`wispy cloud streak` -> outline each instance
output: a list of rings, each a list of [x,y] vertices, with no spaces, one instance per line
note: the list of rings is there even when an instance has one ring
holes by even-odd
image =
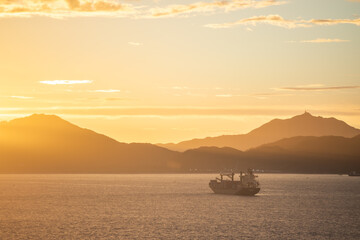
[[[2,0],[0,3],[0,17],[27,17],[37,15],[57,18],[81,16],[114,16],[118,17],[127,15],[128,14],[136,12],[134,6],[130,4],[123,4],[116,0],[46,0]]]
[[[360,86],[332,86],[328,87],[314,86],[300,86],[298,87],[286,87],[276,88],[276,90],[282,90],[299,91],[323,91],[336,90],[353,89],[359,89],[360,87]]]
[[[162,8],[154,8],[150,9],[151,15],[153,17],[165,17],[174,16],[182,14],[196,13],[203,12],[213,12],[217,10],[233,11],[238,9],[251,8],[261,8],[278,5],[285,4],[285,1],[269,0],[222,0],[224,1],[204,2],[198,2],[190,4],[178,5],[172,5]]]
[[[54,85],[66,85],[79,84],[83,84],[92,83],[92,80],[47,80],[43,81],[41,81],[39,82],[43,84]]]
[[[139,46],[144,45],[142,43],[138,42],[128,42],[129,45],[135,46]]]
[[[293,28],[298,27],[298,25],[295,21],[287,20],[286,20],[282,17],[278,15],[268,15],[266,16],[255,16],[250,18],[246,18],[239,20],[235,22],[231,22],[218,24],[209,24],[205,25],[205,27],[214,28],[229,28],[233,27],[237,25],[255,25],[260,23],[273,25],[286,28]],[[302,26],[305,27],[305,25]]]
[[[120,90],[114,89],[109,89],[105,90],[95,90],[92,92],[106,93],[115,93],[120,92]]]
[[[317,38],[319,39],[309,40],[304,40],[300,42],[307,43],[334,43],[349,42],[349,40],[337,39],[331,39]]]
[[[131,4],[124,4],[117,0],[2,0],[0,3],[0,17],[28,17],[36,15],[52,17],[56,18],[90,16],[123,17],[130,16],[136,18],[147,18],[170,17],[195,13],[205,13],[214,12],[218,10],[229,11],[233,11],[238,9],[251,8],[262,8],[286,3],[285,1],[275,0],[224,0],[209,2],[197,2],[186,4],[169,5],[162,7],[155,7]]]
[[[33,97],[23,96],[11,96],[11,98],[20,99],[33,99]]]
[[[266,24],[280,27],[289,29],[305,27],[324,26],[334,25],[341,24],[350,24],[360,26],[360,18],[354,19],[322,19],[300,20],[291,20],[285,19],[279,15],[268,15],[264,16],[255,16],[250,18],[246,18],[233,22],[224,23],[216,24],[208,24],[204,27],[219,29],[217,28],[229,28],[234,27],[238,25],[251,25],[255,26],[258,24]]]

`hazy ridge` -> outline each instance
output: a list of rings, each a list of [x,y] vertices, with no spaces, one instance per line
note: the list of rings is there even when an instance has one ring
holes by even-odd
[[[232,135],[224,135],[216,137],[209,137],[201,139],[194,139],[181,142],[177,144],[170,143],[168,144],[157,144],[160,146],[173,150],[180,151],[184,151],[205,146],[230,147],[241,150],[246,150],[283,139],[298,136],[334,136],[353,137],[360,134],[360,130],[350,126],[344,122],[333,118],[316,117],[307,112],[303,113],[305,114],[295,116],[289,119],[275,119],[257,128],[246,134]]]
[[[299,133],[293,129],[297,124],[299,129],[307,129],[304,133],[308,134],[311,129],[321,125],[313,134],[318,135],[329,133],[340,133],[347,136],[298,136],[285,138],[244,151],[229,147],[202,147],[181,152],[174,151],[151,144],[137,143],[128,144],[119,142],[104,135],[74,125],[56,116],[35,114],[28,117],[0,123],[0,172],[6,173],[141,173],[182,172],[207,172],[242,169],[249,167],[271,171],[290,172],[323,173],[345,173],[351,170],[360,170],[360,135],[352,136],[360,130],[351,127],[345,123],[333,118],[327,119],[319,117],[314,117],[307,113],[287,120],[274,120],[249,133],[249,136],[260,136],[265,132],[276,132],[285,131],[289,135]],[[283,135],[279,133],[273,138],[278,138]]]

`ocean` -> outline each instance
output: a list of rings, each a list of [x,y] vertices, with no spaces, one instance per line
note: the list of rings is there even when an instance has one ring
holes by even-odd
[[[340,239],[360,239],[360,177],[352,177],[336,175],[268,174],[259,174],[261,189],[260,193],[254,197],[221,195],[214,194],[208,186],[209,180],[215,178],[217,174],[138,174],[98,175],[92,174],[66,175],[56,174],[12,175],[2,174],[0,178],[0,239],[130,239]]]

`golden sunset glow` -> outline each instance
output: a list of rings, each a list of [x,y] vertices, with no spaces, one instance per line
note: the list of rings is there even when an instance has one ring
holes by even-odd
[[[83,127],[102,133],[122,142],[143,142],[158,143],[177,142],[194,138],[245,133],[275,118],[287,118],[308,111],[315,115],[338,118],[355,127],[360,128],[360,2],[340,0],[297,1],[254,0],[206,1],[188,0],[184,1],[52,0],[30,0],[8,1],[0,1],[0,102],[0,121],[9,120],[37,113],[54,114]]]
[[[0,0],[0,240],[95,239],[157,240],[198,239],[214,240],[221,239],[310,239],[327,240],[360,239],[360,0]]]

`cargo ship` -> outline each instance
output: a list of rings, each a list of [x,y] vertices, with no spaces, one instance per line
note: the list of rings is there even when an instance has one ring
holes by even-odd
[[[227,173],[220,173],[220,178],[217,177],[215,180],[210,180],[209,186],[213,191],[214,193],[219,194],[241,195],[252,196],[256,194],[260,191],[260,184],[258,180],[258,176],[254,175],[253,169],[248,169],[246,173],[240,172],[239,176],[239,180],[235,180],[235,172]]]

